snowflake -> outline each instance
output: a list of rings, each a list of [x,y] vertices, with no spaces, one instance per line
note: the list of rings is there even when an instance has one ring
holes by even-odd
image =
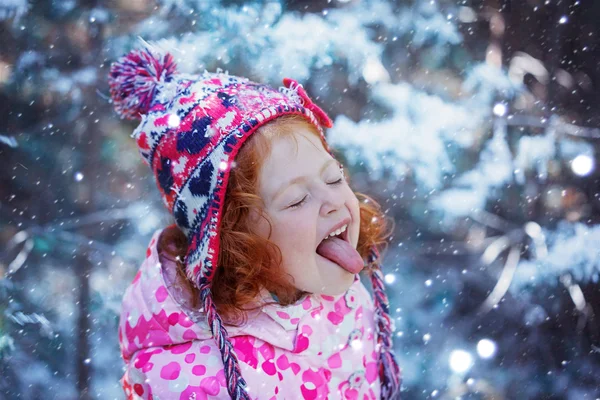
[[[165,104],[171,102],[176,96],[178,92],[178,82],[174,79],[168,82],[162,82],[158,87],[158,92],[155,98],[159,103]]]
[[[285,95],[293,102],[300,105],[304,105],[304,101],[298,93],[297,91],[297,87],[293,86],[289,88],[285,87],[281,86],[283,87],[279,87],[279,91]]]

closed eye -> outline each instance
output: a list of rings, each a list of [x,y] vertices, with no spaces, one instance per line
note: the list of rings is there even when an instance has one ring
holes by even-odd
[[[300,202],[290,205],[289,208],[294,209],[300,207],[306,200],[308,196],[305,196]],[[328,183],[328,185],[338,185],[342,183],[343,179],[344,178],[340,178],[340,179],[334,182]]]

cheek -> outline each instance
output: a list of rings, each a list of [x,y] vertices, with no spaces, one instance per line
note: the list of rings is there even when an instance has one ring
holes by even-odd
[[[350,190],[350,196],[349,194],[350,200],[349,204],[350,202],[351,211],[358,216],[359,215],[360,207],[360,202],[354,193]]]
[[[354,220],[359,220],[360,212],[360,203],[358,199],[350,187],[346,187],[346,203],[348,206]]]
[[[278,238],[274,241],[280,246],[281,250],[291,254],[304,252],[307,248],[314,249],[316,227],[314,219],[299,212],[289,214],[285,219],[280,219],[277,221],[273,236]]]
[[[350,191],[350,197],[348,203],[352,219],[352,231],[355,232],[352,241],[353,246],[356,248],[358,241],[358,236],[360,229],[360,225],[361,221],[360,216],[360,203],[358,199],[353,192]]]

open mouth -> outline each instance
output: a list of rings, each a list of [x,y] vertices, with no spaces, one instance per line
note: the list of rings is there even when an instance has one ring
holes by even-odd
[[[350,220],[349,218],[340,222],[330,229],[336,228],[333,232],[333,236],[328,236],[320,242],[316,249],[316,253],[320,258],[324,258],[328,263],[332,263],[349,272],[355,274],[360,272],[364,267],[364,261],[358,252],[349,242],[349,226]],[[339,234],[334,234],[339,231]]]
[[[332,237],[335,238],[338,238],[343,240],[347,242],[349,242],[349,231],[350,225],[349,223],[345,225],[347,226],[345,230],[339,234]],[[322,240],[317,246],[317,247],[325,240],[327,240],[333,238],[330,236],[328,236],[328,237]]]
[[[343,240],[347,242],[349,242],[348,237],[349,228],[349,223],[348,226],[348,227],[345,229],[346,230],[339,235],[335,237],[339,237]]]

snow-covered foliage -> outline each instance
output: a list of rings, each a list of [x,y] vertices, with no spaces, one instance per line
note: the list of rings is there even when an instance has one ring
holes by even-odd
[[[569,223],[562,220],[555,230],[544,229],[544,235],[548,241],[548,250],[545,256],[537,259],[521,261],[516,269],[513,281],[509,289],[517,294],[527,287],[531,287],[535,290],[535,285],[556,285],[560,284],[559,278],[564,274],[570,274],[575,282],[598,282],[600,275],[600,225],[590,226],[580,223]]]
[[[447,102],[438,96],[428,94],[415,88],[407,83],[390,84],[382,83],[373,87],[372,99],[391,109],[390,116],[378,121],[366,120],[355,122],[342,115],[335,120],[334,125],[328,132],[329,136],[328,140],[336,147],[340,148],[351,164],[357,167],[362,165],[369,171],[370,179],[379,180],[386,171],[393,179],[401,179],[413,175],[415,181],[424,191],[439,190],[443,184],[443,178],[456,172],[452,158],[451,150],[466,148],[472,145],[483,116],[476,113],[484,113],[486,109],[472,110],[460,104]]]
[[[31,6],[28,0],[0,0],[0,22],[7,19],[14,18],[16,24],[25,14],[26,14]]]

